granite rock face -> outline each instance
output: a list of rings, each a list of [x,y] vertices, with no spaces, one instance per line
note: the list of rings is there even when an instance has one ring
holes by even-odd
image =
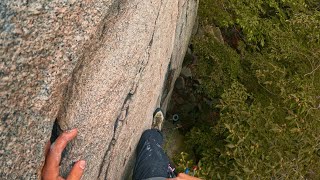
[[[165,111],[176,79],[179,75],[195,19],[198,4],[198,0],[154,0],[146,1],[134,0],[130,1],[122,0],[54,0],[50,1],[44,0],[21,1],[1,0],[0,5],[0,104],[1,119],[0,130],[0,176],[4,179],[38,179],[44,160],[44,145],[50,138],[52,129],[55,122],[64,130],[77,127],[79,131],[77,138],[68,146],[61,165],[61,173],[65,175],[70,169],[73,162],[80,159],[87,160],[87,165],[83,179],[124,179],[132,164],[136,145],[143,131],[151,127],[152,113],[156,107],[162,107]]]

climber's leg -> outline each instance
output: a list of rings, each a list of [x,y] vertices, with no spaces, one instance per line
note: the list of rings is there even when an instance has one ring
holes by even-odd
[[[168,170],[169,160],[162,148],[163,140],[163,139],[162,135],[160,131],[156,129],[149,129],[144,132],[141,137],[139,143],[137,147],[137,156],[135,165],[133,173],[133,178],[134,180],[138,180],[150,178],[155,177],[162,177],[166,178],[168,175]]]

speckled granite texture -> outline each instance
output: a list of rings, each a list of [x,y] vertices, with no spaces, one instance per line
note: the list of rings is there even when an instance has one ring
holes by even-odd
[[[56,119],[62,129],[80,128],[78,136],[68,147],[61,165],[61,173],[66,174],[75,160],[84,159],[88,162],[83,179],[125,179],[125,173],[129,171],[136,145],[143,131],[151,126],[153,109],[160,106],[165,110],[175,81],[179,74],[182,62],[194,24],[198,4],[198,0],[152,0],[148,1],[134,0],[129,1],[123,0],[28,0],[15,1],[9,0],[1,0],[0,5],[0,104],[1,119],[0,130],[0,179],[37,179],[44,160],[43,149],[45,143],[49,140],[53,124]]]

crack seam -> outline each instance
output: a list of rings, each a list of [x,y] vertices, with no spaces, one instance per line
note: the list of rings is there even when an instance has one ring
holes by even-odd
[[[133,96],[134,95],[136,91],[141,78],[141,74],[143,73],[145,68],[148,64],[149,63],[151,46],[152,46],[154,37],[155,34],[157,21],[158,21],[161,9],[159,9],[157,16],[155,20],[153,33],[152,34],[151,39],[148,45],[147,50],[148,57],[146,62],[142,61],[141,63],[140,61],[140,66],[133,83],[131,88],[125,99],[120,112],[114,124],[113,134],[112,139],[108,146],[108,148],[104,155],[103,160],[102,164],[101,162],[98,178],[101,179],[102,172],[105,166],[104,167],[105,163],[109,158],[108,157],[114,146],[121,131],[123,123],[128,115],[129,105]],[[107,165],[106,169],[104,173],[105,174],[105,178],[103,179],[107,179],[107,175],[109,168],[110,164],[110,160]],[[161,0],[160,7],[162,7],[163,1]]]

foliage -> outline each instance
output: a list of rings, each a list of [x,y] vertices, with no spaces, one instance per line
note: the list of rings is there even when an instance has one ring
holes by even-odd
[[[198,57],[197,77],[201,83],[202,93],[211,98],[220,98],[220,103],[213,107],[220,109],[220,117],[215,126],[200,125],[192,129],[188,134],[188,144],[194,148],[195,156],[200,157],[199,165],[202,169],[195,175],[209,179],[225,179],[234,178],[243,179],[320,179],[320,173],[320,97],[319,93],[320,83],[320,11],[320,2],[312,0],[259,0],[255,1],[241,0],[201,0],[199,11],[200,24],[205,32],[193,38],[194,52]],[[217,34],[205,29],[209,27],[213,28],[217,26],[223,30],[224,39],[228,44],[218,41]],[[182,168],[183,163],[187,162],[185,153],[178,163]],[[230,44],[230,38],[237,43]]]
[[[264,107],[258,102],[248,103],[247,100],[250,96],[243,85],[235,81],[227,91],[222,95],[222,101],[219,106],[221,109],[221,118],[219,122],[216,126],[209,129],[194,128],[190,134],[188,143],[200,148],[200,152],[202,156],[201,162],[206,166],[202,171],[208,173],[207,178],[209,179],[233,177],[255,179],[273,178],[282,179],[302,179],[307,176],[311,176],[316,178],[320,171],[319,144],[320,122],[313,113],[314,110],[315,100],[304,96],[307,94],[291,94],[281,100],[289,107],[281,107],[286,113],[284,118],[279,113],[278,107],[271,102],[268,107]]]
[[[240,59],[238,54],[233,50],[229,47],[222,44],[216,40],[214,36],[209,34],[209,35],[201,37],[194,37],[194,43],[195,51],[202,56],[198,56],[199,60],[198,65],[199,69],[196,73],[198,77],[201,77],[201,84],[204,92],[212,98],[221,95],[223,92],[223,87],[228,87],[231,83],[231,79],[237,78],[240,70],[241,72],[240,65]]]

